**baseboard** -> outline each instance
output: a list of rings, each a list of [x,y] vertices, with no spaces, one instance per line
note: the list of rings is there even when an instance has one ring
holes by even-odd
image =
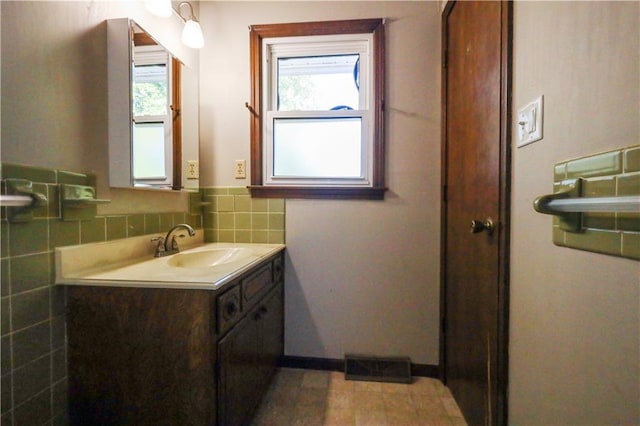
[[[412,376],[435,378],[440,379],[440,370],[438,365],[421,364],[417,364],[411,363],[411,370]]]
[[[280,360],[278,366],[286,368],[311,369],[315,370],[334,371],[344,372],[345,364],[345,359],[339,359],[320,358],[310,357],[288,356],[283,356]],[[439,367],[436,365],[420,364],[411,363],[411,375],[420,377],[439,378]]]
[[[313,357],[284,356],[280,359],[279,366],[287,368],[311,369],[315,370],[336,371],[344,371],[344,359],[313,358]]]

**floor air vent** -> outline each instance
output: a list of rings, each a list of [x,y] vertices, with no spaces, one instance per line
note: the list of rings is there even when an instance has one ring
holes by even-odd
[[[381,358],[355,355],[345,355],[345,379],[350,380],[387,382],[406,383],[411,383],[411,363],[408,357]]]

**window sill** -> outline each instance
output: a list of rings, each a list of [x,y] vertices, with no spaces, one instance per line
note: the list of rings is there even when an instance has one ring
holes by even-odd
[[[279,187],[269,186],[253,185],[248,187],[252,198],[288,198],[311,199],[349,199],[372,200],[384,200],[384,195],[387,188],[383,187],[377,187],[373,188],[369,187],[363,188],[350,187],[346,188],[336,187]]]

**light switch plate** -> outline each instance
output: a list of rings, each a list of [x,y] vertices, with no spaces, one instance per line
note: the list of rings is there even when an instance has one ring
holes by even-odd
[[[543,138],[543,94],[536,99],[525,106],[518,111],[517,120],[518,135],[517,146],[521,147],[540,140]]]

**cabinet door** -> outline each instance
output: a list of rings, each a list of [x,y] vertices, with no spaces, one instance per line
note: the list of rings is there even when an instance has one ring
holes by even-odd
[[[259,327],[253,311],[242,320],[220,341],[218,346],[219,374],[219,405],[219,425],[232,426],[247,424],[250,416],[259,403],[261,383],[257,348],[258,350]]]
[[[283,320],[284,316],[283,311],[283,303],[282,284],[278,284],[261,305],[260,330],[260,366],[263,385],[266,389],[270,381],[276,367],[279,359],[283,354],[284,339]]]
[[[210,317],[211,307],[210,291],[199,290],[156,289],[72,286],[68,288],[69,294],[67,325],[68,341],[70,425],[201,425],[212,424],[215,418],[215,409],[212,399],[215,389],[211,349],[215,323]]]

